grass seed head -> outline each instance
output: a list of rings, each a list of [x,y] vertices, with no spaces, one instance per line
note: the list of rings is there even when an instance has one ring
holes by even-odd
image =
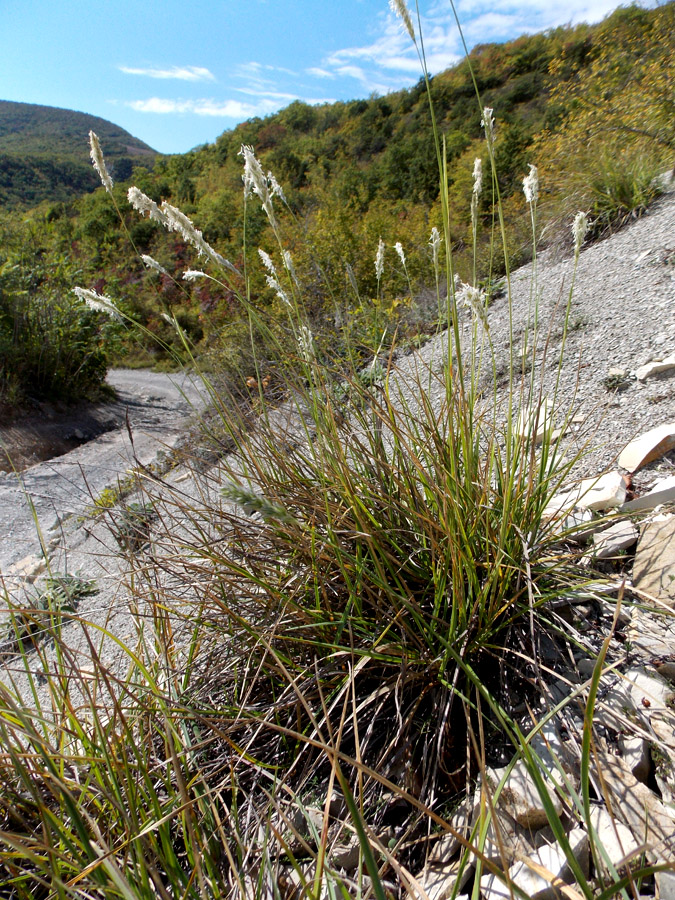
[[[99,176],[103,185],[108,192],[112,194],[113,181],[107,169],[98,136],[92,131],[89,132],[90,154],[93,165]]]

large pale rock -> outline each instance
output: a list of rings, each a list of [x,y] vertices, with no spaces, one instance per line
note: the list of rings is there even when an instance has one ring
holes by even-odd
[[[647,494],[626,503],[622,506],[622,511],[631,512],[646,511],[654,509],[662,504],[675,501],[675,476],[672,476],[659,480]]]
[[[675,900],[675,872],[669,871],[664,871],[656,873],[655,877],[658,893],[659,900]]]
[[[626,497],[626,485],[622,475],[618,472],[610,472],[601,476],[584,480],[579,484],[576,506],[594,511],[602,511],[622,506]]]
[[[639,381],[644,381],[652,377],[675,371],[675,353],[661,360],[655,360],[642,366],[636,370],[636,376]]]
[[[496,820],[490,821],[485,832],[485,837],[482,848],[483,855],[501,865],[508,866],[512,863],[518,854],[528,856],[531,852],[534,846],[533,832],[529,829],[521,826],[507,813],[499,808],[496,812]],[[479,845],[481,833],[481,829],[477,826],[473,840],[474,845]],[[474,827],[478,824],[475,820]]]
[[[675,423],[669,423],[653,429],[630,442],[621,453],[618,460],[619,465],[630,472],[634,472],[650,462],[663,456],[675,447]]]
[[[627,640],[646,657],[670,656],[675,646],[675,618],[660,615],[656,616],[642,609],[634,608],[632,612],[630,625],[626,633]]]
[[[675,515],[652,520],[643,528],[636,554],[633,573],[633,586],[639,590],[660,600],[670,606],[675,606]]]
[[[591,824],[597,836],[598,844],[603,848],[604,853],[598,850],[597,857],[604,875],[608,876],[610,871],[607,861],[618,871],[623,860],[640,846],[629,828],[612,817],[604,807],[594,807],[591,811]]]
[[[548,822],[548,817],[535,783],[521,759],[514,766],[503,787],[499,799],[499,807],[504,809],[519,825],[528,830],[535,830],[545,826]],[[562,811],[562,803],[551,781],[547,779],[549,788],[549,797],[553,806],[559,815]],[[492,774],[497,783],[503,774],[503,770],[497,770]]]
[[[622,756],[626,764],[637,780],[644,784],[648,781],[651,765],[650,747],[648,741],[639,736],[621,736],[619,740],[619,747]]]
[[[516,863],[509,870],[509,876],[514,885],[522,890],[530,900],[556,900],[566,896],[554,880],[558,879],[566,884],[574,883],[572,870],[562,849],[557,843],[543,846],[533,851],[529,859],[530,864],[524,860]],[[568,839],[572,852],[586,877],[589,870],[589,845],[588,836],[582,828],[576,828],[569,833]],[[481,879],[481,890],[485,900],[510,900],[514,895],[503,881],[493,874],[486,874]]]
[[[455,891],[459,891],[467,882],[474,872],[474,865],[468,862],[462,870],[459,859],[449,863],[431,863],[414,878],[419,888],[411,887],[407,894],[407,900],[446,900],[451,897]]]
[[[616,508],[624,505],[626,494],[626,485],[622,475],[618,472],[611,472],[584,480],[574,487],[562,490],[551,499],[545,508],[543,514],[544,519],[549,520],[556,518],[562,520],[561,530],[568,528],[577,528],[589,521],[588,531],[584,530],[588,540],[595,529],[591,526],[592,518],[587,516],[590,511],[602,511]]]
[[[598,559],[612,558],[622,551],[628,549],[636,543],[639,537],[639,533],[635,525],[629,519],[615,523],[603,531],[593,535],[593,541],[594,547],[593,556]]]
[[[651,863],[664,862],[675,862],[675,821],[668,807],[646,786],[640,783],[629,770],[621,758],[602,751],[598,751],[598,761],[603,783],[609,794],[616,817],[626,824],[637,841],[646,845],[646,859]]]
[[[674,694],[669,682],[654,670],[648,671],[642,666],[634,666],[625,671],[625,677],[627,685],[633,704],[637,708],[643,707],[647,713],[653,713],[657,711],[665,711],[669,709],[669,698]]]

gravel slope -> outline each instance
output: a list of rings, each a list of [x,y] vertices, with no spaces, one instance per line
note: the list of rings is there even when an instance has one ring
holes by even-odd
[[[647,362],[675,354],[675,191],[672,187],[645,215],[614,235],[581,251],[571,305],[563,371],[558,396],[562,410],[572,409],[587,420],[578,430],[578,445],[587,447],[578,472],[594,474],[610,466],[626,443],[639,432],[675,420],[675,370],[644,382],[630,378],[626,391],[608,391],[603,383],[612,367],[624,368],[632,373]],[[534,364],[542,366],[544,338],[550,329],[550,338],[543,369],[544,394],[552,394],[557,374],[565,307],[574,275],[574,258],[556,259],[551,251],[544,251],[537,260],[536,287],[539,299],[541,337]],[[514,345],[520,349],[527,327],[534,266],[528,265],[514,272],[511,279]],[[414,381],[414,373],[430,365],[437,374],[442,371],[447,336],[441,335],[416,353],[396,362],[403,394]],[[510,343],[508,306],[506,295],[495,301],[488,311],[489,330],[499,369],[506,370]],[[467,314],[462,315],[462,327],[468,344],[471,324]],[[431,389],[440,399],[441,385]],[[414,402],[414,393],[408,389],[408,401]],[[485,381],[491,385],[491,372]]]

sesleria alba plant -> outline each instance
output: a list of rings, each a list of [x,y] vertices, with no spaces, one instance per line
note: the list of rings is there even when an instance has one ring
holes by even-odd
[[[501,391],[486,291],[475,280],[464,284],[454,271],[442,139],[435,134],[444,227],[431,230],[431,278],[444,319],[433,358],[396,361],[378,319],[367,365],[347,370],[312,316],[286,240],[284,191],[247,145],[242,148],[244,205],[261,204],[277,242],[274,251],[258,250],[259,263],[279,304],[276,320],[266,316],[251,296],[247,274],[228,263],[184,214],[131,188],[128,200],[137,211],[184,237],[204,268],[185,270],[184,280],[207,278],[234,293],[249,319],[256,417],[206,379],[229,450],[191,493],[167,485],[153,501],[159,523],[152,538],[153,564],[133,568],[131,604],[149,610],[132,648],[106,632],[124,665],[111,670],[90,630],[92,680],[84,679],[61,633],[47,620],[57,651],[48,707],[43,702],[36,714],[9,688],[0,694],[0,867],[11,897],[362,897],[424,896],[414,878],[441,835],[453,834],[479,893],[481,871],[503,878],[507,864],[485,848],[500,789],[487,779],[487,767],[512,763],[518,750],[540,791],[555,836],[566,850],[582,896],[595,894],[571,852],[530,738],[542,725],[521,712],[541,699],[542,675],[536,652],[541,635],[566,640],[547,605],[580,579],[563,550],[546,508],[572,466],[551,426],[568,421],[573,411],[557,407],[557,383],[547,398],[541,381],[548,332],[539,317],[537,283],[531,289],[529,351],[536,363],[527,371],[517,351],[512,319],[505,389]],[[486,180],[497,194],[493,110],[482,109],[488,172],[476,161],[472,196],[478,198]],[[470,833],[452,824],[454,806],[471,795],[480,776],[482,807]],[[280,390],[273,404],[265,393],[256,336],[264,336]],[[427,83],[423,38],[404,2],[391,2],[420,53]],[[536,245],[537,172],[532,166],[523,183]],[[387,262],[382,239],[372,250],[379,291]],[[580,212],[572,228],[577,259],[588,223]],[[91,155],[107,190],[105,161],[93,137]],[[584,803],[567,784],[569,815],[583,815]],[[113,313],[110,300],[81,290],[80,297]],[[403,235],[392,250],[407,275]],[[557,366],[562,370],[571,291]],[[506,238],[498,215],[495,243]],[[512,314],[507,253],[507,307]],[[477,199],[471,203],[474,237]],[[626,887],[616,872],[616,893]]]

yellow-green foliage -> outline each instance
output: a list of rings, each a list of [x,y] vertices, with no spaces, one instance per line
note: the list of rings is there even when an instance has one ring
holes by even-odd
[[[591,212],[596,234],[650,200],[653,175],[660,164],[672,165],[674,126],[672,112],[674,3],[651,10],[622,8],[598,26],[583,25],[520,38],[504,45],[478,45],[465,61],[431,79],[430,89],[448,162],[449,221],[457,271],[465,278],[476,268],[479,278],[496,277],[504,267],[493,254],[496,190],[498,186],[508,227],[510,264],[524,261],[532,248],[520,184],[530,162],[540,167],[542,190],[539,221],[543,234],[551,234],[546,224],[581,208]],[[132,182],[157,202],[166,199],[185,210],[212,245],[241,271],[249,297],[274,318],[279,306],[259,264],[257,248],[274,251],[274,241],[262,209],[242,204],[240,147],[250,143],[266,171],[271,170],[284,188],[291,212],[283,226],[313,317],[325,325],[347,315],[358,320],[363,299],[377,297],[373,257],[380,237],[387,244],[386,287],[402,301],[425,292],[429,229],[440,224],[439,189],[428,102],[422,81],[412,88],[382,97],[313,107],[297,101],[275,115],[243,123],[204,148],[158,161],[153,170],[135,168]],[[182,342],[160,314],[174,315],[191,344],[212,354],[242,328],[235,323],[239,308],[233,292],[206,280],[188,284],[181,279],[183,269],[200,265],[191,250],[176,236],[133,214],[125,200],[126,185],[115,185],[115,196],[125,221],[121,224],[103,191],[83,199],[71,209],[55,206],[33,224],[44,231],[52,253],[66,255],[79,267],[78,283],[95,283],[116,299],[126,316],[147,328],[143,359],[185,358]],[[494,151],[499,183],[487,187],[481,198],[474,258],[469,211],[473,159],[484,154],[479,106],[492,106],[497,124]],[[143,268],[132,247],[157,259],[167,269],[168,277]],[[408,305],[405,319],[414,331],[430,324],[423,313],[416,319],[416,305]],[[397,240],[404,245],[408,266],[407,278],[392,249]],[[385,311],[392,329],[398,324],[399,306]],[[139,346],[129,337],[123,349],[138,357]]]

